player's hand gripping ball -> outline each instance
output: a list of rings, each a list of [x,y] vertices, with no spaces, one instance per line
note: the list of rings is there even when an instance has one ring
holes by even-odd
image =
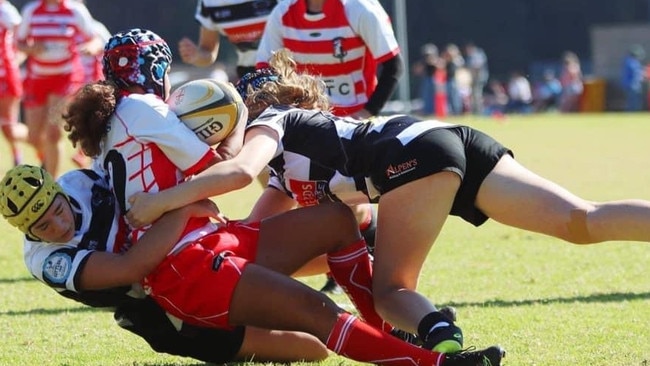
[[[245,123],[245,114],[246,108],[240,95],[230,83],[221,82],[213,79],[199,79],[185,83],[173,91],[167,101],[171,111],[175,113],[182,122],[193,131],[200,139],[213,146],[224,140],[234,129],[237,123]]]

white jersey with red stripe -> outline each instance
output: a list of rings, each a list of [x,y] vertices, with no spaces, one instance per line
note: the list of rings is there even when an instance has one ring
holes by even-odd
[[[23,20],[16,32],[17,41],[42,43],[46,49],[41,53],[29,56],[27,66],[27,73],[29,77],[34,77],[55,75],[74,74],[82,75],[82,71],[77,44],[80,35],[84,38],[89,39],[93,37],[93,20],[85,5],[78,1],[64,0],[60,4],[49,5],[42,1],[33,1],[25,5],[22,11]]]
[[[73,170],[63,175],[57,180],[70,199],[70,203],[77,225],[75,235],[71,241],[65,244],[53,244],[40,241],[26,236],[24,244],[24,261],[30,273],[36,278],[59,292],[69,291],[78,292],[80,274],[90,254],[94,251],[102,251],[120,253],[130,248],[126,240],[126,226],[120,218],[113,196],[104,177],[92,170]]]
[[[17,9],[8,1],[0,2],[0,78],[3,78],[7,76],[9,72],[18,68],[16,53],[16,46],[14,38],[14,31],[21,22],[21,16]]]
[[[285,48],[290,50],[298,64],[296,69],[315,75],[321,75],[327,90],[336,115],[348,115],[362,109],[377,86],[376,72],[377,64],[393,57],[400,52],[389,17],[379,2],[375,0],[329,0],[324,3],[322,13],[309,14],[305,0],[287,0],[279,3],[269,17],[257,54],[257,67],[264,67],[276,49]]]
[[[131,94],[121,99],[108,123],[108,131],[102,142],[102,152],[96,159],[96,164],[102,165],[99,168],[109,176],[110,185],[124,214],[130,207],[128,197],[139,192],[156,192],[176,185],[205,167],[216,155],[213,149],[198,138],[193,131],[183,124],[163,100],[153,94]],[[134,231],[134,239],[140,238],[144,230]]]
[[[255,66],[255,55],[266,24],[267,19],[277,2],[276,0],[261,1],[257,0],[198,0],[195,18],[205,28],[217,32],[226,37],[236,48],[238,56],[238,66],[251,67]]]

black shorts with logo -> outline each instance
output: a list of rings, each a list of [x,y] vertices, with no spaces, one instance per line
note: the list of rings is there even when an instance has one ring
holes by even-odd
[[[388,192],[397,187],[424,177],[443,171],[451,171],[456,173],[463,179],[456,196],[450,214],[460,217],[476,226],[480,225],[488,219],[486,215],[475,207],[475,201],[480,185],[504,154],[512,154],[512,152],[494,139],[486,134],[467,126],[454,126],[429,130],[403,146],[396,148],[384,149],[382,153],[376,155],[371,176],[372,183],[381,194]]]

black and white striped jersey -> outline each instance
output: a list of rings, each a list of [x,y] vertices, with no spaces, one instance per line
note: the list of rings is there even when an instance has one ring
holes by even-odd
[[[256,126],[268,126],[278,133],[280,141],[275,155],[269,164],[271,175],[269,185],[285,192],[302,205],[306,206],[328,201],[341,201],[351,205],[377,200],[382,189],[373,182],[374,177],[393,174],[395,170],[403,169],[406,163],[399,160],[391,162],[390,152],[400,150],[419,136],[433,129],[453,127],[453,125],[437,121],[421,121],[413,117],[401,115],[374,118],[367,122],[333,115],[322,111],[300,109],[288,107],[275,106],[267,108],[257,119],[249,122],[248,128]]]

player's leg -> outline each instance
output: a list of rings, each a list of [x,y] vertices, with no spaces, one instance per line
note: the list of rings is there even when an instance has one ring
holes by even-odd
[[[62,138],[63,134],[63,124],[62,115],[68,100],[68,96],[53,94],[49,94],[47,102],[47,123],[46,127],[47,133],[45,144],[45,151],[46,155],[45,162],[45,168],[55,176],[59,170],[64,150]]]
[[[154,351],[189,357],[206,362],[218,364],[236,361],[277,362],[318,361],[329,356],[326,347],[314,336],[301,332],[279,331],[250,327],[236,327],[231,330],[191,326],[168,314],[150,298],[133,299],[120,304],[116,309],[114,317],[119,326],[143,338]]]
[[[363,204],[359,205],[351,206],[353,212],[359,225],[361,233],[365,240],[368,247],[368,251],[372,254],[372,250],[374,249],[375,234],[376,230],[376,209],[375,205],[369,204]],[[342,290],[330,272],[326,273],[326,281],[320,290],[322,292],[334,294],[339,294]]]
[[[462,334],[449,318],[438,310],[428,299],[416,292],[419,275],[425,260],[449,213],[461,181],[458,174],[444,171],[402,185],[382,195],[379,202],[376,242],[374,255],[373,292],[377,311],[388,321],[398,328],[408,332],[417,334],[428,347],[449,351],[459,350],[462,346]]]
[[[304,264],[322,254],[342,249],[354,243],[363,241],[351,211],[347,206],[341,203],[333,203],[291,210],[280,215],[270,217],[261,221],[256,263],[281,273],[289,275],[294,273]],[[280,252],[284,255],[276,255]]]
[[[350,208],[342,203],[331,203],[297,209],[263,220],[261,224],[256,263],[287,275],[292,275],[306,263],[327,252],[330,271],[354,303],[365,320],[374,326],[382,327],[385,321],[375,312],[371,291],[372,266],[365,242],[360,234],[357,222]],[[392,326],[386,325],[386,330],[391,330]]]
[[[302,332],[275,330],[271,330],[253,327],[246,327],[246,328],[241,346],[233,360],[247,361],[285,363],[302,361],[307,362],[315,362],[323,360],[328,357],[328,351],[325,345],[313,335]]]
[[[47,137],[45,136],[47,123],[47,112],[46,105],[42,105],[29,105],[24,107],[24,121],[27,127],[28,134],[27,137],[27,141],[36,151],[38,157],[43,165],[46,153],[43,148]]]
[[[527,230],[550,235],[573,243],[586,244],[612,240],[650,241],[650,202],[643,200],[624,200],[600,203],[584,200],[559,185],[532,172],[509,156],[504,156],[483,182],[477,196],[476,206],[491,218],[504,224]]]
[[[20,98],[10,95],[5,95],[0,98],[0,128],[4,137],[6,139],[11,151],[14,165],[21,164],[22,158],[17,142],[25,142],[27,138],[27,127],[23,124],[18,122],[18,118],[20,105]]]
[[[289,329],[313,334],[331,350],[338,354],[357,361],[393,366],[420,365],[467,365],[500,364],[502,351],[496,347],[470,354],[450,355],[429,351],[412,345],[372,327],[337,307],[335,303],[325,295],[295,280],[255,264],[247,264],[237,284],[230,302],[229,319],[231,324],[248,324],[270,329]]]

